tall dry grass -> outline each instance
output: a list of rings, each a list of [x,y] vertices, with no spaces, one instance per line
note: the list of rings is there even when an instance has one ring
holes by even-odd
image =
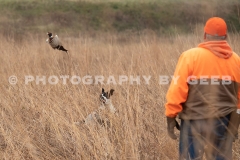
[[[0,46],[1,50],[0,66],[0,85],[1,89],[0,100],[0,159],[47,159],[51,160],[56,159],[150,159],[169,160],[178,159],[178,141],[171,140],[166,133],[166,124],[164,112],[165,95],[169,85],[159,85],[159,75],[172,75],[179,56],[183,51],[196,46],[202,39],[201,30],[191,35],[178,35],[166,37],[158,36],[150,31],[136,34],[106,34],[93,37],[84,36],[80,34],[74,38],[68,37],[64,38],[59,35],[70,54],[70,60],[65,53],[53,49],[45,42],[46,36],[28,35],[24,41],[16,41],[12,36],[6,37],[1,36]],[[64,85],[61,80],[55,85],[45,84],[37,85],[35,80],[26,86],[24,76],[28,75],[48,77],[52,75],[77,75],[81,77],[88,75],[94,76],[102,75],[106,78],[105,83],[110,75],[115,77],[117,84],[119,75],[151,76],[150,83],[147,85],[142,77],[139,85],[126,82],[121,85],[106,84],[88,85],[83,84],[73,85],[69,81]],[[81,121],[91,112],[99,107],[98,97],[103,86],[106,90],[114,87],[115,91],[111,101],[119,111],[119,117],[110,117],[111,125],[109,129],[90,128],[83,125],[76,125],[75,122]],[[229,35],[229,41],[236,52],[240,53],[239,40],[239,35]],[[234,159],[240,158],[239,140],[234,143],[233,151]],[[12,75],[18,76],[18,83],[14,85],[9,85],[8,78]]]

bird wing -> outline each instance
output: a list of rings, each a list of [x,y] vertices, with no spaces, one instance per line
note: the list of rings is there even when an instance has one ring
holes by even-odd
[[[56,44],[61,46],[62,44],[60,40],[57,35],[55,35],[54,40]]]
[[[49,39],[49,43],[53,49],[57,48],[57,47],[61,46],[61,43],[57,35],[53,36],[55,37]]]

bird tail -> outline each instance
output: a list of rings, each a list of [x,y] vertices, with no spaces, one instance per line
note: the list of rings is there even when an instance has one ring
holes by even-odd
[[[61,45],[58,49],[63,51],[67,52],[69,51],[62,46]]]

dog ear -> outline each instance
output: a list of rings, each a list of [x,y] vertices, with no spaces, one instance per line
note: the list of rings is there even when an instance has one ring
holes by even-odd
[[[102,88],[102,93],[104,93],[104,88]]]
[[[109,98],[112,94],[113,96],[114,89],[111,89],[109,94]]]

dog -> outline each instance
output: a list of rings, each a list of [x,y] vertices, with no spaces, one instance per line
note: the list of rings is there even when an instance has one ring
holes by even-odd
[[[107,124],[109,127],[109,122],[108,115],[111,114],[117,114],[117,111],[115,107],[114,107],[110,98],[113,95],[114,89],[112,89],[108,92],[105,92],[104,88],[102,88],[102,91],[99,97],[99,99],[101,103],[100,107],[95,111],[90,114],[85,118],[84,123],[87,125],[94,125],[98,124],[102,126],[106,126]]]

